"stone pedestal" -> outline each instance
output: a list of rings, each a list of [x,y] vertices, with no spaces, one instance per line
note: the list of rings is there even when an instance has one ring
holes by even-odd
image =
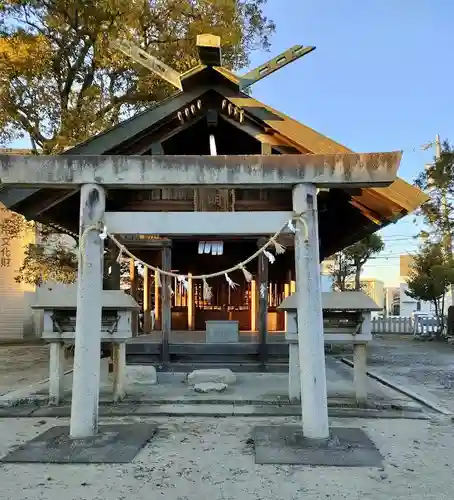
[[[239,322],[230,320],[220,321],[213,320],[209,321],[206,321],[206,343],[237,343],[239,340]]]

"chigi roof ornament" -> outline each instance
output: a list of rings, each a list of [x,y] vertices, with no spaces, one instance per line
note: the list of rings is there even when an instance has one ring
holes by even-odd
[[[154,56],[127,40],[117,40],[112,42],[112,46],[127,56],[140,65],[148,69],[172,85],[179,90],[183,91],[182,79],[184,74],[181,74]],[[244,75],[238,77],[238,86],[241,91],[245,90],[255,83],[261,80],[269,75],[315,50],[315,46],[309,46],[295,45],[261,65],[250,71]],[[221,37],[210,34],[202,34],[197,36],[197,47],[201,66],[222,68],[222,60]]]

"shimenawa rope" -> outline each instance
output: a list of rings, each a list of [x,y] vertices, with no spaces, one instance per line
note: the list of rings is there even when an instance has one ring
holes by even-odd
[[[295,233],[300,230],[293,224],[294,220],[302,224],[305,233],[304,240],[308,242],[308,226],[303,213],[294,214],[292,218],[284,223],[272,237],[253,254],[246,259],[232,267],[215,273],[199,275],[191,275],[191,280],[202,280],[204,285],[203,292],[204,298],[208,300],[212,291],[207,282],[208,279],[220,276],[224,276],[230,287],[233,288],[239,286],[230,279],[229,274],[237,270],[241,270],[247,282],[252,281],[252,274],[247,270],[246,265],[263,253],[272,264],[275,259],[274,255],[267,250],[272,245],[277,255],[285,252],[285,247],[276,240],[285,228],[289,228],[291,232]],[[99,236],[102,240],[109,238],[119,249],[119,254],[117,260],[118,263],[124,255],[129,257],[142,266],[158,273],[159,285],[161,284],[160,275],[176,278],[187,288],[189,275],[185,274],[180,274],[164,270],[149,264],[137,257],[122,244],[118,240],[113,234],[109,233],[106,227],[100,222],[99,224],[88,226],[83,232],[80,239],[79,250],[79,261],[83,264],[84,260],[86,239],[88,235],[91,231],[99,231]]]

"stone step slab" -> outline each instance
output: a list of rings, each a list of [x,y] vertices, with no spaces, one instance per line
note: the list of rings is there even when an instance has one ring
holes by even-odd
[[[229,369],[201,369],[199,370],[195,370],[188,374],[187,381],[189,385],[195,385],[205,383],[220,383],[228,385],[233,385],[236,381],[236,375]]]

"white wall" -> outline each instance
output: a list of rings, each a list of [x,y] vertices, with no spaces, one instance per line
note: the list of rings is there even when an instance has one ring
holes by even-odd
[[[408,296],[405,292],[408,288],[408,283],[400,283],[400,317],[411,317],[413,312],[417,312],[427,313],[429,314],[434,312],[432,304],[430,302],[420,301],[420,307],[419,312],[418,309],[418,301]]]
[[[333,291],[333,280],[332,276],[322,274],[321,277],[321,291],[324,292],[329,292]]]
[[[15,239],[8,241],[4,235],[0,234],[0,339],[21,339],[27,337],[33,337],[35,333],[33,321],[33,314],[30,307],[35,300],[35,287],[27,284],[17,283],[14,278],[17,274],[17,271],[23,262],[25,246],[30,242],[34,242],[35,236],[34,231],[30,231],[23,239]],[[4,206],[0,204],[0,222],[11,216],[11,212],[7,211]]]

